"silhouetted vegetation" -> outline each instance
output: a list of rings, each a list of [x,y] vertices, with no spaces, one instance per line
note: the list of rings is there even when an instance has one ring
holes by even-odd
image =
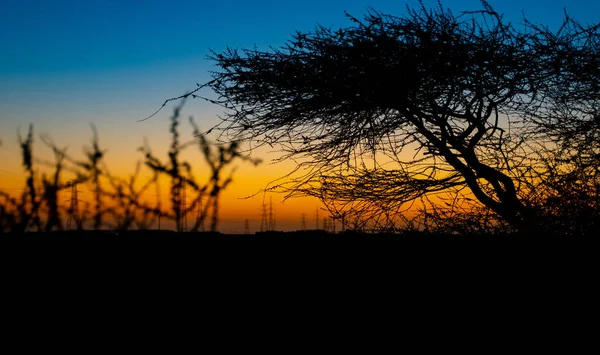
[[[175,221],[176,231],[198,231],[204,220],[210,217],[210,231],[217,231],[220,193],[230,184],[235,170],[231,166],[238,160],[258,164],[260,160],[241,155],[238,143],[232,142],[225,146],[210,143],[190,117],[193,138],[181,144],[178,129],[183,101],[171,117],[171,140],[167,163],[163,162],[153,154],[147,142],[140,150],[145,158],[136,165],[135,171],[126,179],[111,173],[105,161],[106,151],[101,148],[96,130],[92,125],[93,135],[91,147],[84,147],[84,160],[77,160],[68,155],[66,148],[59,148],[48,136],[40,136],[44,145],[53,152],[53,162],[40,161],[34,158],[34,133],[31,125],[25,138],[19,135],[25,182],[22,193],[14,195],[0,189],[0,231],[20,234],[26,232],[57,232],[71,230],[82,232],[86,230],[112,230],[119,231],[156,229],[161,218],[165,221]],[[194,166],[207,166],[210,172],[208,181],[200,181],[194,177],[191,163],[180,158],[181,151],[191,146],[198,146],[204,162],[198,161]],[[170,183],[170,208],[164,208],[161,204],[160,177],[165,175]],[[87,186],[93,198],[81,204],[76,195],[78,186]],[[186,229],[182,217],[197,210],[202,201],[204,207],[199,215],[193,214],[193,226]],[[143,165],[149,168],[152,177],[141,179]],[[182,203],[182,189],[187,189],[189,200]]]
[[[37,169],[33,149],[33,126],[19,140],[25,175],[24,191],[16,197],[0,189],[0,232],[63,231],[65,218],[75,216],[75,229],[106,229],[125,231],[153,228],[162,218],[174,221],[177,231],[199,231],[207,220],[214,238],[224,237],[217,233],[220,193],[231,184],[233,170],[226,171],[236,160],[259,164],[240,150],[240,141],[259,147],[266,145],[280,149],[280,161],[292,159],[298,166],[290,175],[264,190],[283,192],[286,197],[313,196],[322,201],[333,219],[341,223],[344,237],[358,239],[376,234],[382,238],[447,238],[453,236],[520,238],[535,235],[569,237],[595,235],[600,219],[600,24],[581,24],[566,14],[561,27],[555,29],[523,19],[519,26],[508,22],[484,0],[480,9],[457,14],[441,6],[429,9],[422,4],[399,17],[371,10],[361,19],[347,14],[353,25],[338,30],[319,26],[312,32],[297,32],[284,46],[267,49],[231,49],[209,56],[218,65],[212,80],[185,95],[165,101],[183,99],[171,118],[171,141],[166,162],[154,154],[147,142],[140,149],[144,159],[127,180],[112,175],[104,162],[106,151],[101,149],[95,129],[91,147],[86,147],[84,161],[75,160],[45,136],[41,141],[53,152],[53,162],[41,162],[47,169],[42,173]],[[179,133],[181,107],[187,98],[201,98],[224,108],[223,123],[214,128],[228,139],[226,144],[211,144],[190,117],[194,138],[182,143]],[[61,203],[62,194],[80,183],[89,185],[94,198],[74,214],[75,201],[69,207]],[[209,181],[199,181],[190,163],[181,158],[181,151],[194,147],[200,151],[202,162],[210,171]],[[325,238],[329,233],[314,231],[307,233],[257,233],[256,238]],[[143,198],[151,191],[160,196],[160,180],[168,179],[170,206],[162,207],[160,197],[153,201]],[[206,87],[218,94],[215,100],[198,95]],[[190,229],[185,223],[187,214],[198,213]],[[143,166],[153,174],[144,180],[139,177]],[[181,203],[186,190],[189,203]]]
[[[546,232],[583,235],[593,230],[600,215],[598,188],[600,113],[600,39],[599,24],[583,25],[566,15],[561,28],[553,29],[525,20],[518,26],[508,23],[484,0],[481,9],[456,15],[442,6],[409,8],[404,16],[387,15],[371,9],[362,20],[348,14],[352,27],[333,29],[320,26],[313,32],[297,32],[284,46],[266,49],[231,49],[209,56],[219,67],[207,85],[217,93],[216,103],[225,108],[222,129],[233,139],[280,147],[282,160],[293,159],[299,166],[289,182],[271,187],[290,196],[316,196],[324,202],[333,216],[353,229],[382,231],[425,230],[452,233]]]
[[[210,229],[214,233],[217,229],[220,193],[233,181],[233,169],[224,180],[222,175],[225,169],[237,159],[258,165],[261,161],[241,154],[238,143],[234,141],[225,146],[221,145],[214,147],[209,143],[191,117],[189,121],[192,127],[195,140],[184,144],[180,143],[177,128],[179,124],[179,115],[181,106],[179,106],[172,117],[170,130],[172,137],[170,149],[168,153],[169,161],[162,164],[159,159],[154,156],[147,145],[141,148],[145,156],[145,164],[157,173],[167,175],[171,181],[171,200],[173,208],[173,216],[176,222],[178,231],[185,230],[181,224],[182,215],[201,207],[201,212],[191,230],[196,232],[204,222],[207,216],[211,216]],[[180,162],[179,157],[180,151],[191,145],[197,146],[204,160],[210,169],[209,183],[202,185],[198,184],[192,173],[191,165],[187,162]],[[186,212],[181,209],[181,190],[188,187],[192,188],[196,194]]]

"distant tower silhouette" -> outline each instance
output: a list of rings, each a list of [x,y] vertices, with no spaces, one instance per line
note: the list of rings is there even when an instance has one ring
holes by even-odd
[[[327,232],[329,232],[329,226],[327,217],[324,217],[323,220],[323,229]]]
[[[306,230],[306,214],[303,213],[302,215],[301,222],[301,230]]]
[[[317,206],[315,215],[316,230],[319,230],[319,209]]]
[[[268,224],[267,217],[266,204],[263,203],[262,205],[261,220],[261,224],[260,231],[262,232],[266,231],[269,227],[269,222]]]
[[[72,229],[73,222],[75,222],[75,227],[76,229],[79,223],[78,200],[78,195],[77,184],[75,181],[71,181],[71,193],[70,202],[69,213],[67,221],[67,229]]]
[[[249,227],[249,220],[247,219],[245,219],[244,224],[244,234],[250,234]]]

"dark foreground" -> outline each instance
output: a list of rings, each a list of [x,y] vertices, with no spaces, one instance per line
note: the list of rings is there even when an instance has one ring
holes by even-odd
[[[106,268],[123,269],[128,281],[140,276],[131,274],[132,270],[142,273],[175,277],[185,271],[198,274],[186,275],[185,283],[200,283],[214,273],[223,272],[256,276],[278,274],[287,280],[293,275],[302,275],[311,270],[328,270],[326,278],[336,279],[338,272],[371,277],[388,270],[416,273],[429,269],[435,274],[462,267],[469,273],[482,271],[484,278],[490,279],[489,270],[484,265],[500,269],[504,274],[506,268],[519,268],[523,265],[534,265],[535,270],[546,273],[553,269],[552,275],[564,274],[563,265],[574,265],[578,271],[596,269],[580,263],[596,260],[595,238],[586,237],[535,235],[453,235],[416,232],[397,234],[381,234],[348,232],[333,234],[323,231],[269,232],[252,234],[180,233],[169,231],[148,230],[144,231],[76,231],[14,234],[0,233],[1,256],[8,266],[32,269],[33,275],[64,266],[64,271],[51,271],[52,275],[80,273],[87,279],[90,268],[104,274]],[[314,277],[323,278],[320,271]],[[120,270],[114,277],[121,278]]]
[[[188,241],[193,242],[226,241],[310,241],[318,242],[339,241],[408,241],[415,240],[450,241],[505,240],[526,241],[530,240],[541,241],[582,239],[581,237],[531,234],[526,235],[512,234],[489,235],[475,234],[466,235],[456,234],[447,234],[416,232],[392,233],[364,233],[348,231],[334,234],[319,230],[288,232],[258,232],[254,234],[226,234],[215,232],[187,232],[179,233],[171,231],[157,230],[139,230],[135,231],[66,231],[56,232],[0,233],[0,239],[9,240],[65,240],[69,241],[86,240],[129,241]]]

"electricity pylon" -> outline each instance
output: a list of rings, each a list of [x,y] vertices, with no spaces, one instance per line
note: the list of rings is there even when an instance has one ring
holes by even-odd
[[[266,204],[263,203],[262,205],[261,220],[261,224],[260,231],[262,232],[266,231],[269,227],[269,222],[268,224],[267,217]]]

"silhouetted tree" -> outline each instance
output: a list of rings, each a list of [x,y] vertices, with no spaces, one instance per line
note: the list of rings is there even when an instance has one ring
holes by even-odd
[[[325,201],[335,201],[332,208],[340,215],[355,214],[347,219],[376,221],[379,226],[393,227],[394,217],[425,196],[450,192],[456,195],[465,191],[516,229],[525,230],[534,226],[539,212],[527,198],[536,187],[532,184],[537,166],[531,154],[536,144],[553,135],[568,146],[574,140],[597,143],[597,129],[592,135],[590,125],[598,126],[598,25],[582,26],[566,16],[565,25],[556,31],[524,21],[522,30],[509,23],[483,0],[481,9],[456,15],[441,6],[428,10],[423,4],[400,17],[370,10],[362,20],[347,15],[354,25],[335,30],[320,26],[310,33],[298,32],[281,48],[239,50],[231,49],[210,56],[219,67],[208,84],[218,95],[216,102],[225,108],[224,129],[231,137],[282,147],[282,160],[295,159],[302,174],[296,175],[291,186],[285,186],[290,196],[297,194],[317,196]],[[571,128],[563,127],[566,119],[574,122]],[[588,143],[570,146],[576,151]],[[564,115],[556,116],[558,108]],[[570,111],[574,106],[580,113]]]

